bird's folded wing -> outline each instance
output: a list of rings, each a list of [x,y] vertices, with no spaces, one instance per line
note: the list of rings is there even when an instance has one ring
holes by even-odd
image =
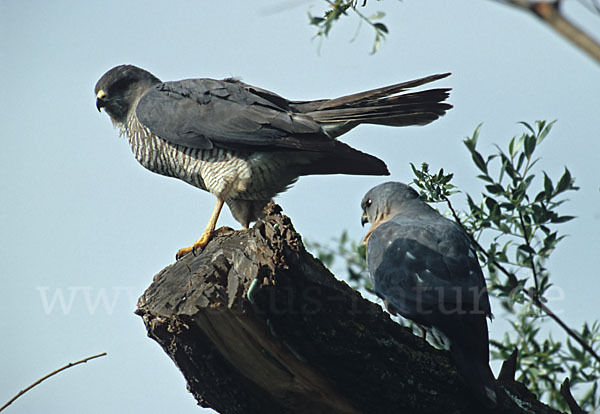
[[[472,273],[467,251],[461,252],[449,251],[443,242],[444,230],[436,228],[435,224],[413,220],[401,220],[401,222],[389,221],[377,227],[369,239],[368,254],[369,268],[376,292],[394,305],[401,313],[412,314],[420,311],[437,309],[440,304],[464,306],[468,308],[477,308],[485,313],[489,313],[489,302],[480,268]],[[456,244],[459,249],[461,244],[454,240],[445,244]],[[469,244],[464,244],[466,250]]]
[[[237,149],[268,151],[289,148],[318,151],[328,149],[334,146],[332,140],[324,134],[319,124],[306,115],[292,112],[283,98],[268,98],[274,95],[253,93],[251,88],[234,80],[222,81],[211,79],[190,79],[181,81],[161,83],[146,93],[140,100],[136,108],[137,119],[154,134],[171,143],[188,147],[203,149],[218,147]]]

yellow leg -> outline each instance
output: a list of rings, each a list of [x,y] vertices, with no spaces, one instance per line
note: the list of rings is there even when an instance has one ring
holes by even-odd
[[[204,231],[202,235],[192,246],[180,249],[175,256],[177,260],[181,258],[185,255],[190,252],[195,252],[199,249],[203,249],[208,243],[212,237],[214,231],[217,223],[218,218],[224,204],[223,200],[217,197],[217,203],[214,209],[210,218],[207,226]]]

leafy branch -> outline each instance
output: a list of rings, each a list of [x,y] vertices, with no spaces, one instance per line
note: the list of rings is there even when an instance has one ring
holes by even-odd
[[[495,2],[511,6],[531,14],[542,21],[559,34],[596,61],[600,63],[600,43],[576,23],[567,17],[561,9],[561,1],[511,0],[492,0]],[[376,36],[371,54],[375,53],[388,32],[387,26],[380,22],[374,22],[386,16],[383,12],[379,12],[372,16],[367,17],[357,10],[358,0],[326,0],[330,8],[324,12],[324,17],[313,16],[309,13],[310,24],[320,28],[315,36],[323,40],[329,33],[331,29],[341,16],[348,16],[347,10],[352,11],[359,19],[359,23],[366,22],[374,29]],[[580,3],[596,16],[600,15],[600,2],[596,0],[583,1],[579,0]],[[368,0],[363,0],[360,7],[365,7]]]
[[[343,16],[348,16],[349,10],[359,17],[359,25],[357,29],[357,34],[363,22],[369,25],[375,31],[375,37],[371,54],[376,53],[385,37],[388,33],[388,29],[386,25],[377,21],[385,17],[385,13],[380,11],[368,17],[362,13],[356,8],[358,0],[326,0],[329,5],[329,9],[325,11],[323,17],[317,16],[313,16],[309,11],[309,18],[310,24],[318,28],[316,35],[321,41],[328,36],[334,24]],[[366,6],[366,0],[362,3],[362,7]]]
[[[554,312],[549,308],[547,294],[552,285],[545,263],[564,236],[553,230],[552,226],[569,221],[575,217],[559,215],[556,210],[565,200],[560,198],[565,192],[578,190],[567,167],[555,186],[547,173],[543,173],[543,189],[536,194],[532,191],[535,175],[531,168],[540,160],[533,157],[535,150],[548,134],[554,123],[537,122],[535,128],[525,123],[526,132],[510,141],[507,153],[497,147],[497,152],[485,158],[476,150],[480,127],[476,129],[472,137],[464,141],[474,163],[481,173],[477,177],[484,182],[485,190],[482,194],[482,201],[477,203],[467,194],[469,212],[459,215],[448,197],[457,190],[450,182],[452,174],[431,174],[426,163],[419,169],[413,168],[416,177],[414,182],[429,201],[446,203],[456,221],[470,234],[480,253],[480,257],[487,268],[491,284],[489,292],[500,298],[503,308],[512,315],[513,338],[507,333],[502,341],[490,341],[498,351],[491,352],[496,359],[505,359],[516,347],[519,351],[521,380],[535,392],[548,394],[550,401],[560,408],[566,408],[566,402],[561,396],[558,386],[558,373],[569,371],[572,384],[591,384],[590,388],[582,400],[582,406],[593,407],[599,404],[597,388],[600,378],[600,357],[596,349],[600,348],[600,323],[594,322],[591,327],[585,324],[579,333],[571,328]],[[544,317],[548,317],[557,323],[567,334],[566,348],[550,336],[543,340],[538,339]],[[482,238],[490,242],[487,249],[482,246]],[[494,230],[492,237],[487,230]],[[577,343],[579,348],[573,345],[571,340]]]

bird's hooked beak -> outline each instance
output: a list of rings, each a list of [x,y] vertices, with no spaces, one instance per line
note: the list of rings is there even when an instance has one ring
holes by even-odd
[[[103,90],[101,90],[97,93],[96,106],[99,112],[101,112],[101,108],[105,107],[107,102],[102,99],[105,98],[106,94]]]
[[[368,216],[367,215],[365,211],[363,211],[362,213],[361,220],[361,224],[363,228],[365,224],[369,222]]]

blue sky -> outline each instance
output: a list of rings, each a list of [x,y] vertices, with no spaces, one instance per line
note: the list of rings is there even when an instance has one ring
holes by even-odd
[[[94,83],[105,71],[118,64],[131,63],[147,69],[165,81],[194,77],[240,77],[245,81],[296,100],[333,97],[448,70],[454,74],[437,85],[453,88],[450,101],[456,108],[430,126],[399,129],[370,126],[358,128],[343,137],[342,141],[386,160],[394,180],[410,181],[410,163],[429,162],[432,168],[455,172],[455,183],[467,191],[477,191],[476,172],[461,141],[482,122],[481,151],[492,152],[494,142],[504,147],[510,138],[523,132],[517,121],[559,120],[540,150],[540,167],[557,180],[566,164],[581,188],[561,210],[578,218],[562,227],[570,236],[561,245],[550,263],[553,279],[565,296],[551,305],[574,327],[600,315],[596,292],[600,289],[598,242],[600,227],[600,125],[600,66],[535,19],[519,11],[492,1],[443,0],[370,2],[366,15],[384,9],[390,35],[376,55],[369,55],[373,35],[366,26],[353,42],[357,21],[340,22],[319,49],[306,18],[309,8],[316,15],[323,9],[323,1],[242,1],[17,1],[0,0],[2,150],[0,154],[0,270],[4,287],[0,292],[2,338],[0,345],[0,403],[39,377],[68,362],[106,350],[108,356],[71,369],[42,384],[15,402],[6,413],[199,412],[181,374],[156,343],[146,337],[142,320],[133,314],[136,301],[158,271],[172,262],[178,248],[189,245],[200,235],[214,205],[214,197],[187,184],[144,171],[106,116],[95,109]],[[362,238],[359,203],[364,193],[385,178],[371,177],[305,177],[277,200],[305,238],[324,243],[347,230],[354,239]],[[573,0],[564,6],[600,39],[600,22]],[[492,336],[501,337],[505,327],[498,317],[491,325]],[[218,225],[239,226],[225,209]]]

